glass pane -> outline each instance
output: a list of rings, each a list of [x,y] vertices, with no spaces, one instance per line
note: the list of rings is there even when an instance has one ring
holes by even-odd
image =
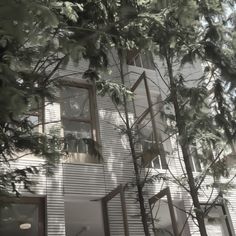
[[[176,200],[174,201],[173,202],[173,206],[175,214],[176,221],[177,223],[178,231],[179,233],[182,232],[181,235],[182,236],[189,236],[190,234],[189,228],[187,223],[186,222],[187,218],[186,211],[184,205],[184,201],[182,200]]]
[[[143,52],[141,55],[142,60],[143,68],[150,69],[154,69],[152,57],[152,54],[149,52]]]
[[[62,95],[62,99],[61,103],[62,109],[62,116],[65,116],[69,118],[85,118],[90,119],[90,110],[89,97],[89,93],[88,89],[75,87],[70,87],[66,86],[68,87],[63,87],[61,91]]]
[[[138,126],[139,132],[140,141],[142,145],[143,151],[147,150],[152,149],[156,142],[153,131],[152,122],[150,114],[147,114],[145,118],[140,122]]]
[[[159,163],[161,163],[161,159],[159,155],[155,158],[154,159],[152,162],[153,162],[153,168],[161,169],[159,168],[161,168],[161,164]]]
[[[136,55],[137,57],[138,51],[138,50],[133,49],[129,51],[127,51],[127,64],[130,65],[134,65],[135,67],[135,62],[134,64],[135,60]]]
[[[150,114],[147,114],[144,120],[141,121],[138,126],[139,130],[138,129],[139,137],[139,142],[140,142],[143,154],[143,162],[144,166],[148,166],[147,165],[154,168],[160,168],[159,156],[158,155],[159,153],[157,145],[153,131],[153,128]],[[151,164],[152,160],[153,162],[151,166]]]
[[[136,54],[138,55],[134,58],[135,64],[135,66],[140,67],[142,67],[141,61],[140,54]]]
[[[154,204],[152,206],[152,214],[154,222],[154,227],[155,235],[158,236],[170,236],[174,235],[173,233],[171,217],[170,218],[169,207],[167,202],[167,198],[166,200],[165,197],[161,199],[163,200],[159,200]]]
[[[199,158],[196,147],[192,147],[191,150],[191,157],[190,162],[192,170],[196,172],[200,172],[201,170],[201,166]]]
[[[39,235],[39,231],[38,227],[39,217],[38,219],[39,211],[38,206],[33,204],[11,204],[4,206],[0,207],[0,235],[13,236],[30,236],[35,235],[35,236]]]
[[[208,236],[229,236],[229,233],[227,228],[226,221],[225,222],[226,217],[223,213],[222,208],[221,206],[214,206],[209,212],[207,216],[206,218],[205,216],[205,223],[207,231]]]
[[[64,129],[65,147],[68,152],[88,153],[89,148],[91,148],[88,146],[92,144],[86,140],[92,138],[91,131],[91,125],[87,123],[83,122],[70,121],[70,120],[63,119],[62,121]]]
[[[134,97],[135,113],[137,118],[141,116],[146,109],[149,108],[148,100],[147,98],[145,86],[144,80],[143,79],[135,90],[134,93]]]
[[[101,201],[91,201],[91,199],[78,199],[78,197],[69,197],[65,196],[65,219],[66,235],[69,236],[104,236],[103,222],[103,218],[101,205]]]

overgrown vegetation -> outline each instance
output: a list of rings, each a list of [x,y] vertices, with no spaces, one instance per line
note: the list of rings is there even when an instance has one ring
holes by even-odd
[[[185,189],[192,198],[194,207],[194,213],[202,236],[207,235],[204,223],[204,213],[200,207],[198,195],[206,175],[212,175],[214,180],[211,187],[217,189],[221,198],[228,185],[219,185],[220,176],[229,177],[229,170],[226,164],[227,155],[231,150],[234,157],[235,121],[235,77],[236,73],[235,62],[235,1],[208,0],[196,1],[192,0],[170,1],[116,1],[102,0],[98,1],[88,0],[75,1],[11,0],[2,0],[0,4],[0,108],[1,112],[0,121],[0,166],[2,170],[0,177],[0,193],[8,193],[10,188],[18,194],[16,184],[22,183],[26,189],[30,189],[31,183],[28,178],[28,174],[37,174],[40,168],[31,166],[21,169],[13,169],[11,163],[28,155],[35,155],[45,158],[46,167],[53,166],[58,160],[61,153],[61,147],[60,143],[55,135],[48,136],[41,132],[35,131],[35,126],[40,126],[28,118],[37,115],[40,125],[44,122],[44,114],[38,113],[39,108],[44,107],[44,101],[53,99],[52,91],[58,80],[55,72],[70,60],[79,63],[81,59],[89,60],[89,68],[84,73],[84,77],[96,80],[101,94],[110,93],[114,102],[126,104],[126,95],[130,95],[123,86],[108,84],[100,79],[99,72],[107,69],[108,63],[108,53],[113,47],[117,51],[121,62],[121,77],[125,85],[122,68],[125,61],[124,52],[128,50],[148,50],[157,55],[164,63],[166,67],[166,74],[160,77],[164,80],[169,90],[169,96],[165,101],[165,106],[169,106],[171,111],[166,117],[171,120],[171,133],[176,132],[183,156],[185,168],[183,175],[185,179]],[[134,150],[133,133],[126,116],[127,131],[134,163],[142,219],[145,235],[149,235],[148,225],[142,192],[142,183],[140,179],[136,155]],[[189,85],[189,79],[182,73],[176,73],[176,69],[183,68],[185,64],[199,62],[205,67],[202,76],[194,81],[195,86]],[[193,175],[190,160],[192,154],[191,149],[200,146],[203,154],[199,158],[204,167],[203,171],[197,178]],[[177,177],[176,182],[182,184]]]

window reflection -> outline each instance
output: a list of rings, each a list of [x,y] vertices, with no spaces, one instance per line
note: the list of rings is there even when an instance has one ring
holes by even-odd
[[[44,221],[42,212],[44,211],[43,206],[41,206],[37,203],[13,203],[8,202],[1,204],[0,209],[0,235],[9,236],[40,236],[44,235]],[[19,200],[27,202],[27,197]]]

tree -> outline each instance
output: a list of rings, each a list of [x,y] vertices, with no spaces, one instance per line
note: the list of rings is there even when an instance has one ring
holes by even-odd
[[[135,21],[142,30],[143,34],[154,42],[149,46],[166,65],[167,77],[160,75],[169,88],[170,94],[164,104],[171,104],[171,114],[165,115],[173,122],[172,131],[177,133],[184,160],[185,170],[182,177],[183,183],[173,175],[174,181],[188,192],[193,202],[195,215],[189,212],[194,219],[196,218],[201,235],[207,235],[204,222],[204,218],[207,213],[201,208],[198,195],[202,188],[207,175],[213,176],[213,182],[210,187],[218,190],[218,194],[212,202],[212,207],[221,198],[223,193],[230,185],[234,177],[225,184],[220,183],[220,176],[227,177],[229,173],[229,169],[226,164],[227,154],[231,148],[234,152],[235,129],[234,114],[235,107],[234,102],[234,79],[235,71],[234,62],[235,58],[234,47],[234,36],[230,32],[234,27],[233,23],[234,15],[234,3],[230,1],[219,2],[197,1],[180,1],[170,1],[153,4],[152,2],[141,4]],[[136,184],[138,188],[141,214],[146,236],[149,235],[145,207],[142,211],[143,197],[142,189],[143,185],[137,165],[137,156],[134,148],[135,140],[129,123],[126,98],[124,98],[126,133],[129,139],[136,175]],[[183,73],[176,74],[176,69],[183,67],[187,63],[194,63],[194,60],[205,64],[205,69],[202,75],[193,82],[194,86],[188,85],[188,80]],[[202,156],[198,156],[204,166],[204,170],[199,176],[195,177],[192,172],[192,168],[190,160],[193,153],[192,149],[200,145],[202,150]],[[124,55],[122,50],[119,51],[121,66],[121,76],[124,84],[124,76],[122,70],[122,65],[124,61]],[[140,44],[135,44],[139,50],[143,48]],[[128,50],[123,44],[120,48]],[[156,69],[160,72],[158,66]]]
[[[20,158],[19,153],[26,151],[35,155],[45,156],[48,164],[54,163],[59,156],[61,144],[57,138],[53,135],[49,137],[43,134],[33,132],[34,124],[28,120],[30,115],[43,106],[46,99],[50,101],[53,97],[51,92],[58,78],[53,74],[70,59],[78,63],[81,58],[89,60],[89,67],[83,77],[97,80],[97,84],[102,89],[101,93],[110,92],[114,101],[123,101],[126,110],[126,99],[123,87],[119,90],[115,85],[111,90],[105,81],[99,81],[99,71],[106,69],[108,63],[107,54],[113,46],[117,51],[120,58],[121,77],[124,83],[124,74],[122,70],[122,64],[124,60],[124,51],[134,48],[139,49],[153,48],[159,57],[165,61],[167,68],[170,96],[167,101],[172,103],[175,116],[175,122],[178,133],[186,167],[190,193],[193,200],[200,230],[202,235],[206,235],[203,219],[204,215],[199,206],[198,189],[191,171],[189,160],[190,155],[189,150],[201,132],[207,128],[207,132],[215,135],[218,139],[212,137],[206,140],[206,146],[218,145],[219,141],[226,137],[228,143],[232,145],[232,141],[235,135],[235,126],[232,112],[234,99],[231,95],[227,99],[224,95],[228,87],[233,94],[235,69],[233,65],[234,60],[235,36],[229,32],[234,26],[233,22],[234,14],[227,18],[222,15],[223,4],[232,5],[234,10],[234,1],[170,1],[158,3],[139,1],[85,1],[43,1],[5,0],[1,3],[0,26],[0,63],[1,71],[0,84],[1,116],[0,120],[1,166],[5,169],[5,173],[1,174],[1,190],[6,192],[10,184],[17,193],[15,183],[23,183],[27,189],[31,186],[27,177],[28,173],[37,173],[38,169],[33,167],[13,170],[9,166],[10,162]],[[175,75],[173,63],[176,59],[179,65],[194,61],[194,57],[207,64],[205,72],[211,73],[215,81],[215,107],[215,116],[209,117],[199,117],[203,112],[204,101],[210,97],[210,92],[204,89],[203,84],[196,89],[185,87],[184,75]],[[134,148],[133,134],[126,114],[127,133],[130,143],[136,176],[142,221],[144,226],[145,235],[149,235],[142,189],[143,184],[139,177],[137,158]],[[185,126],[191,123],[193,116],[204,124],[214,121],[210,127],[193,125],[191,132],[187,133]],[[212,170],[212,174],[218,174],[213,165],[205,171]],[[194,94],[196,98],[195,102],[190,98]],[[213,109],[208,104],[206,109]],[[232,103],[228,104],[229,98]],[[208,78],[206,73],[204,79]],[[221,76],[218,76],[220,70]]]
[[[107,18],[114,16],[112,11],[113,7],[113,3],[109,4],[104,1],[104,4],[92,1],[81,1],[77,3],[73,1],[57,1],[53,0],[47,1],[26,1],[22,0],[18,1],[13,0],[7,1],[3,0],[0,4],[0,81],[0,107],[1,111],[0,126],[0,141],[1,145],[0,154],[0,164],[3,171],[0,176],[0,187],[1,193],[9,193],[11,188],[18,195],[16,184],[23,184],[25,188],[29,190],[32,183],[28,178],[28,174],[37,174],[40,168],[33,166],[21,169],[13,169],[11,163],[27,155],[35,155],[45,158],[46,164],[42,168],[46,167],[48,171],[50,166],[57,162],[62,152],[62,144],[60,139],[54,134],[48,135],[36,131],[37,126],[42,126],[44,130],[44,100],[51,101],[54,99],[53,92],[57,84],[58,77],[54,76],[56,71],[71,60],[76,63],[82,58],[87,59],[90,63],[88,70],[84,72],[84,76],[91,79],[98,78],[97,72],[101,69],[106,69],[107,63],[106,53],[108,45],[112,42],[106,39],[109,23]],[[32,116],[38,116],[38,122],[32,121]],[[114,7],[118,4],[114,2]],[[111,11],[108,15],[106,11]]]
[[[28,180],[28,174],[37,174],[39,170],[35,167],[31,166],[23,169],[13,169],[10,163],[24,156],[32,154],[45,157],[47,164],[53,164],[58,158],[59,154],[54,142],[49,142],[49,137],[38,133],[34,132],[34,124],[28,119],[31,114],[38,112],[39,106],[42,106],[42,99],[50,96],[49,88],[46,77],[51,78],[50,73],[47,74],[46,69],[51,64],[55,64],[59,61],[53,54],[55,46],[51,41],[59,23],[57,16],[51,9],[42,2],[28,1],[1,1],[1,14],[0,26],[1,30],[0,37],[0,61],[1,73],[0,84],[1,116],[0,120],[1,132],[1,151],[1,167],[4,171],[1,174],[1,194],[8,193],[10,187],[18,195],[16,184],[23,183],[25,188],[29,189],[32,182]],[[44,64],[43,59],[47,57],[49,58]],[[47,49],[51,53],[46,54]]]
[[[192,199],[197,221],[201,235],[207,235],[204,220],[205,213],[201,208],[198,197],[201,186],[207,174],[213,175],[216,184],[219,180],[219,176],[224,176],[227,172],[223,150],[233,146],[233,141],[235,137],[234,111],[235,107],[233,102],[234,80],[234,76],[235,71],[233,63],[235,57],[233,47],[233,35],[229,32],[233,25],[228,23],[232,16],[227,19],[226,14],[228,8],[235,5],[229,1],[216,1],[213,3],[206,1],[182,1],[168,1],[164,6],[148,4],[143,12],[143,17],[148,20],[143,22],[147,27],[149,32],[149,36],[153,39],[155,52],[166,65],[167,76],[164,78],[169,88],[170,94],[165,103],[171,103],[172,114],[170,118],[174,119],[174,127],[178,134],[178,138],[184,160],[186,175],[186,180],[188,184],[188,191]],[[194,63],[194,59],[200,61],[206,65],[205,72],[198,81],[194,81],[195,87],[187,85],[188,81],[182,73],[177,74],[175,69],[189,63]],[[204,151],[204,160],[205,168],[203,174],[198,179],[193,176],[190,160],[192,154],[190,149],[197,142]],[[215,151],[213,155],[212,150],[213,147]],[[214,86],[209,86],[211,82]],[[227,94],[231,90],[231,95]]]

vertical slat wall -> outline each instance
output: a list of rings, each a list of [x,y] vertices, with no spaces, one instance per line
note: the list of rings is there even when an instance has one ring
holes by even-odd
[[[48,236],[65,236],[65,231],[64,208],[63,184],[62,169],[62,165],[58,164],[54,169],[54,175],[50,177],[46,177],[44,173],[41,173],[37,176],[30,176],[31,180],[36,181],[37,184],[32,186],[31,190],[35,192],[34,194],[29,193],[28,191],[24,190],[22,186],[19,186],[19,191],[23,197],[32,196],[42,197],[46,199],[46,226],[47,226],[46,230]],[[39,166],[45,162],[41,159],[30,156],[28,156],[21,159],[17,162],[12,164],[12,167],[20,169],[29,166]]]

